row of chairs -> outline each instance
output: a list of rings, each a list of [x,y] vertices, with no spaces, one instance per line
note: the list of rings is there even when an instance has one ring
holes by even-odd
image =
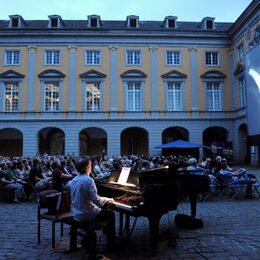
[[[212,182],[210,185],[210,190],[204,197],[204,201],[207,201],[210,197],[215,196],[226,199],[233,200],[238,197],[242,195],[249,196],[249,195],[253,197],[254,198],[260,198],[260,183],[255,175],[248,173],[247,174],[247,178],[249,178],[245,181],[234,181],[233,177],[227,176],[223,177],[223,182],[219,183],[220,182]]]

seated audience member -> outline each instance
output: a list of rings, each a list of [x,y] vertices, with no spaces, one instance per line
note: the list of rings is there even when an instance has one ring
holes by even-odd
[[[53,181],[53,186],[52,188],[59,191],[65,190],[69,190],[70,188],[70,181],[73,177],[70,173],[66,172],[64,172],[60,161],[61,160],[57,159],[53,161],[52,165],[53,173],[52,171]]]
[[[35,158],[34,160],[33,158],[33,164],[29,173],[29,176],[31,184],[37,189],[40,190],[42,190],[50,188],[50,183],[52,179],[52,177],[46,177],[43,173],[41,166],[41,162],[39,158]]]
[[[204,173],[204,172],[203,168],[199,167],[197,163],[197,159],[195,158],[190,158],[188,161],[188,165],[187,170],[194,171],[194,174],[201,175],[205,174]]]
[[[84,223],[87,225],[90,223],[101,221],[107,222],[107,229],[108,247],[113,247],[115,242],[115,216],[113,211],[102,208],[105,204],[114,202],[114,200],[106,197],[102,197],[98,195],[97,190],[94,179],[89,176],[91,172],[91,160],[87,158],[77,160],[76,164],[76,168],[79,174],[78,176],[74,177],[72,181],[70,186],[71,198],[71,208],[74,220]]]
[[[15,194],[15,198],[14,196],[13,202],[19,202],[26,199],[26,195],[22,184],[19,183],[13,179],[11,179],[9,175],[4,171],[0,169],[0,183],[2,188],[5,189],[10,190],[14,190]]]

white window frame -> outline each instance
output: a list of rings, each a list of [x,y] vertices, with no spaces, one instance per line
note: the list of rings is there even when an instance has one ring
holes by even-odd
[[[126,58],[126,65],[131,65],[129,66],[137,65],[141,65],[142,63],[142,54],[141,50],[126,50],[126,54],[125,52]]]
[[[20,51],[18,50],[6,50],[5,49],[4,54],[5,65],[12,65],[10,66],[16,65],[14,66],[20,65]],[[9,57],[7,56],[12,55]]]
[[[17,112],[19,109],[19,83],[17,82],[5,82],[4,85],[4,112]],[[9,99],[9,104],[7,104],[7,98],[8,94],[10,96]],[[7,88],[8,87],[11,89],[7,90]]]
[[[180,66],[181,64],[181,51],[177,51],[173,50],[174,51],[167,50],[165,54],[165,64],[168,66]]]
[[[221,82],[215,81],[207,81],[206,84],[206,89],[207,103],[207,107],[209,111],[221,111],[222,109],[222,101],[221,86]]]
[[[127,81],[126,84],[126,110],[129,111],[142,111],[143,105],[143,89],[142,82],[134,81]],[[130,89],[131,88],[133,89]]]
[[[60,65],[61,55],[61,51],[59,50],[45,50],[44,55],[45,53],[45,65]]]
[[[205,66],[220,66],[220,53],[217,51],[205,51]],[[217,63],[216,61],[217,59]],[[208,62],[210,63],[207,63]]]
[[[49,112],[53,112],[60,111],[60,104],[61,100],[60,93],[60,82],[58,81],[45,81],[44,84],[44,111]],[[47,98],[47,93],[50,93],[50,104],[49,106],[46,102]],[[50,85],[51,89],[49,90],[47,90],[47,86]],[[55,102],[55,98],[59,100],[56,102]],[[58,95],[55,95],[56,94]]]
[[[246,87],[244,78],[240,78],[238,79],[239,93],[239,107],[241,108],[246,107],[247,104],[246,99]]]
[[[181,111],[183,108],[183,99],[182,86],[181,82],[166,81],[166,96],[167,110],[170,111]]]
[[[101,82],[97,82],[92,81],[94,82],[85,82],[85,103],[84,101],[85,107],[85,111],[100,111],[101,109]],[[88,90],[88,87],[90,87],[90,90]],[[95,101],[99,100],[98,101],[98,102]],[[92,86],[92,90],[91,88]]]
[[[101,50],[85,50],[85,65],[93,65],[91,66],[96,65],[101,65]]]

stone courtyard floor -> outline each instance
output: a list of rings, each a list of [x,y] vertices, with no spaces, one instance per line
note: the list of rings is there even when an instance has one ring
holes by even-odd
[[[158,256],[154,257],[150,257],[148,219],[140,217],[132,235],[131,242],[127,244],[123,244],[115,251],[110,252],[106,250],[106,237],[102,232],[98,232],[98,252],[104,256],[104,259],[127,259],[131,260],[142,259],[252,259],[260,259],[260,199],[246,199],[242,196],[231,201],[223,198],[210,197],[207,202],[200,201],[197,206],[197,217],[203,219],[204,225],[204,229],[192,230],[178,230],[174,224],[174,218],[177,213],[189,214],[189,206],[188,202],[184,202],[180,203],[177,210],[164,215],[160,223],[160,247]],[[56,225],[56,248],[52,250],[51,243],[51,227],[50,222],[42,220],[42,237],[41,244],[37,244],[37,202],[27,202],[22,204],[0,203],[0,259],[87,259],[83,249],[77,251],[69,254],[64,252],[69,248],[69,227],[65,225],[64,232],[64,236],[60,239],[59,229],[59,225]],[[253,168],[249,170],[260,177],[260,168]],[[177,238],[177,246],[174,247],[174,238]]]

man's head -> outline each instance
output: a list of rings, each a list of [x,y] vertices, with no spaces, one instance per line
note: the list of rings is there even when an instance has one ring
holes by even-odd
[[[82,158],[76,161],[76,165],[75,165],[77,170],[79,173],[80,174],[90,173],[91,171],[91,160],[88,158]]]

